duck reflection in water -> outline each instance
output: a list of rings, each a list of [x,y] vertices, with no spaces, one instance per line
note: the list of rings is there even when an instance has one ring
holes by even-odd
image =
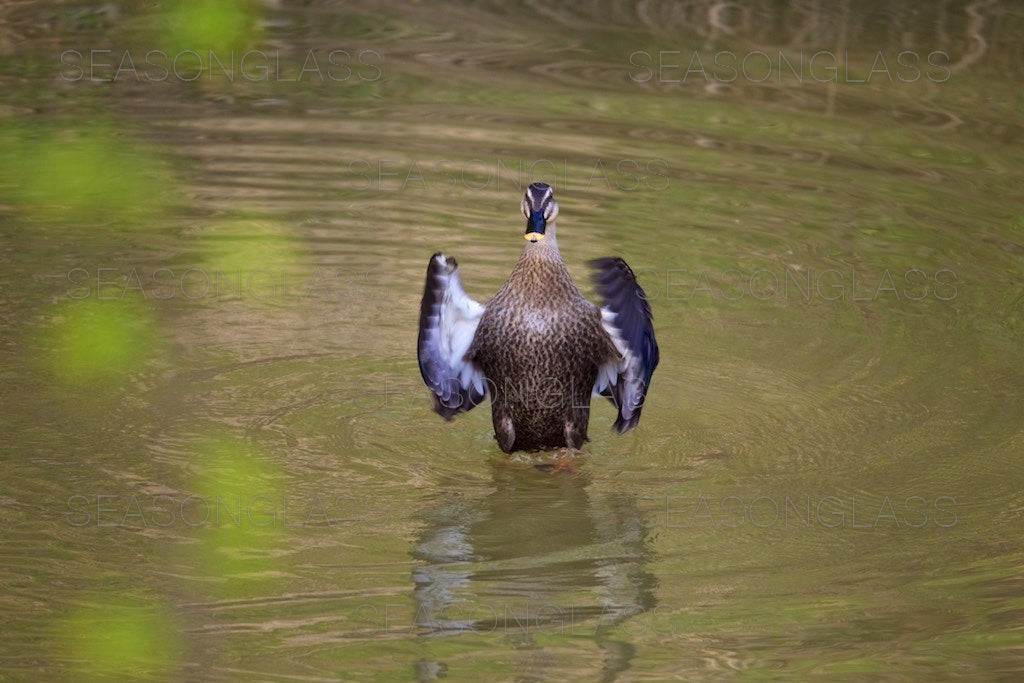
[[[482,497],[474,497],[471,487],[450,485],[434,499],[442,502],[425,512],[426,525],[417,541],[412,555],[423,563],[413,571],[416,616],[414,622],[424,636],[469,631],[495,633],[532,643],[534,634],[594,635],[608,655],[605,672],[627,668],[633,647],[620,639],[630,631],[617,627],[629,617],[654,610],[656,578],[644,567],[651,554],[647,540],[648,532],[634,497],[619,492],[595,492],[587,474],[546,473],[534,468],[503,460],[492,462],[493,490]]]

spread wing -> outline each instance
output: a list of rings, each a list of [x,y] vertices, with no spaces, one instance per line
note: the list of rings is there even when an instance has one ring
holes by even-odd
[[[595,269],[594,280],[603,303],[601,310],[603,325],[622,357],[600,365],[593,392],[610,399],[618,410],[618,416],[612,428],[620,435],[638,424],[653,373],[659,361],[659,351],[654,332],[651,309],[643,290],[637,282],[634,274],[625,261],[617,257],[596,259],[590,263]]]
[[[449,421],[457,414],[472,409],[488,394],[482,369],[466,357],[481,317],[486,308],[467,296],[462,287],[455,259],[436,253],[431,257],[428,267],[420,314],[418,344],[418,361],[423,380],[432,392],[433,410]]]

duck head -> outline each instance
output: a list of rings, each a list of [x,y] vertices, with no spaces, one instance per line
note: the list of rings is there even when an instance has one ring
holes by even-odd
[[[527,220],[524,237],[528,241],[535,243],[543,239],[550,227],[550,234],[554,233],[554,222],[559,210],[553,196],[553,189],[545,183],[535,182],[528,187],[521,205],[522,211]]]

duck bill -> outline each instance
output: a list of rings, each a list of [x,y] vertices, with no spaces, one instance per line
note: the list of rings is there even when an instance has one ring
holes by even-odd
[[[535,243],[543,239],[545,235],[546,221],[543,215],[540,211],[532,211],[528,219],[524,236],[524,239]]]

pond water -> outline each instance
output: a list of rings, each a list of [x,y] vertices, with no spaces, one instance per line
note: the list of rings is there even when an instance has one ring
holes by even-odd
[[[791,675],[1012,678],[1024,671],[1024,193],[1024,11],[1014,2],[864,3],[598,3],[571,9],[545,5],[293,2],[160,8],[23,1],[0,9],[0,171],[2,448],[0,452],[0,677],[297,680],[630,680]],[[468,293],[483,302],[502,284],[522,249],[520,199],[527,183],[550,182],[560,203],[559,244],[575,280],[590,294],[586,261],[619,254],[635,269],[651,301],[662,359],[639,427],[621,438],[611,433],[612,406],[594,402],[589,441],[572,472],[544,469],[545,456],[505,456],[497,449],[486,405],[447,424],[432,413],[414,353],[426,261],[436,250],[457,257]]]

